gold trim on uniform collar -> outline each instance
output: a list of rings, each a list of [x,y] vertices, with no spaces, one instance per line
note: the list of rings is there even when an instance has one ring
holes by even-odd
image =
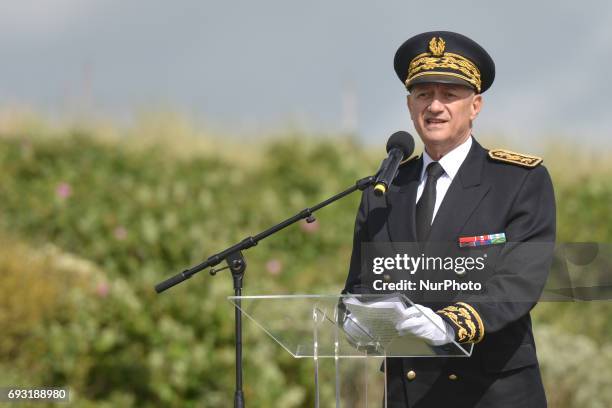
[[[408,74],[405,84],[407,88],[411,81],[416,78],[425,75],[446,75],[460,78],[466,81],[475,87],[478,92],[480,92],[482,84],[480,71],[472,61],[456,53],[445,52],[445,41],[440,37],[433,37],[429,43],[429,52],[420,54],[413,58],[409,65]],[[439,69],[450,69],[456,72],[440,71]]]
[[[416,156],[417,155],[407,158],[400,162],[399,166],[402,166],[418,158],[420,156]]]

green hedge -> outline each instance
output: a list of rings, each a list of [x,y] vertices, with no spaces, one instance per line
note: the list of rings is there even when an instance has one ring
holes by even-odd
[[[101,141],[95,133],[69,132],[61,136],[0,137],[0,271],[0,328],[0,384],[70,386],[75,396],[74,407],[135,406],[227,407],[233,391],[233,312],[225,297],[232,293],[231,279],[223,273],[212,279],[206,272],[162,295],[155,295],[152,285],[215,252],[351,185],[358,178],[374,170],[382,155],[372,152],[350,139],[313,137],[295,134],[245,147],[239,161],[211,147],[180,155],[170,148],[172,141],[145,143],[143,148],[134,148],[134,143]],[[359,198],[357,194],[319,212],[316,225],[293,225],[247,253],[249,269],[245,282],[246,293],[338,293],[343,285],[350,253],[354,215]],[[558,356],[573,355],[571,344],[586,345],[585,359],[595,359],[598,352],[610,363],[609,343],[601,342],[612,334],[608,321],[576,325],[572,321],[590,321],[590,315],[610,315],[609,304],[544,304],[535,309],[536,326],[547,342],[538,342],[548,395],[568,395],[553,406],[611,406],[612,397],[576,381],[563,381],[560,373],[573,367],[571,361]],[[245,337],[246,397],[251,407],[300,407],[313,405],[311,363],[293,360],[255,328],[247,326]],[[559,220],[559,241],[588,240],[610,241],[612,187],[607,173],[566,181],[555,170]],[[612,378],[612,364],[603,364],[596,375]]]

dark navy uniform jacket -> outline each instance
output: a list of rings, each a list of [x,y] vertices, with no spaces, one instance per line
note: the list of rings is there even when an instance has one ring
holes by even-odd
[[[407,294],[415,302],[436,310],[455,330],[457,342],[474,343],[472,356],[463,358],[449,357],[389,358],[387,366],[389,407],[433,408],[504,407],[538,408],[547,406],[539,369],[529,312],[537,302],[546,281],[551,262],[555,235],[555,200],[550,176],[543,165],[530,168],[517,163],[499,161],[490,157],[485,149],[474,140],[471,149],[452,182],[438,210],[427,241],[441,244],[445,256],[461,256],[466,249],[458,247],[458,238],[504,232],[507,243],[469,249],[470,256],[489,255],[486,273],[478,276],[487,289],[480,293],[413,293]],[[356,219],[354,241],[349,274],[344,293],[372,293],[371,285],[362,273],[362,242],[416,242],[415,213],[416,194],[422,167],[422,159],[418,158],[404,164],[384,197],[376,197],[370,187],[364,191]],[[432,279],[458,278],[452,271],[437,271],[429,274]],[[427,255],[441,251],[433,245],[423,251]],[[471,279],[469,273],[461,279]]]

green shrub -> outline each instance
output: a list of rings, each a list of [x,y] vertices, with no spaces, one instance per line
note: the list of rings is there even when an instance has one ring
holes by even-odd
[[[216,252],[346,188],[375,169],[383,153],[373,154],[349,139],[312,139],[299,134],[268,140],[237,159],[216,153],[224,141],[194,143],[198,149],[172,148],[163,138],[138,146],[138,138],[99,141],[96,133],[76,132],[47,138],[42,130],[38,136],[0,138],[0,228],[3,232],[0,253],[0,384],[39,385],[69,385],[75,397],[74,407],[137,406],[227,407],[233,392],[233,310],[225,298],[233,292],[227,271],[214,278],[205,272],[159,296],[154,293],[153,285]],[[249,267],[245,280],[245,294],[339,293],[346,274],[358,193],[316,213],[317,223],[292,225],[246,253]],[[538,345],[549,395],[574,395],[553,400],[557,407],[611,405],[610,395],[595,390],[602,382],[563,381],[560,373],[576,367],[575,362],[555,360],[553,352],[575,341],[587,361],[600,356],[602,378],[612,377],[608,346],[610,305],[602,304],[542,304],[533,313],[542,339]],[[311,362],[293,359],[248,322],[245,331],[245,393],[250,406],[313,406]],[[610,241],[612,187],[604,173],[566,180],[555,171],[560,241],[587,240]]]

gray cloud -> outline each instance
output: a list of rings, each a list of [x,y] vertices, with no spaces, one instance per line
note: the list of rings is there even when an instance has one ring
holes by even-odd
[[[346,123],[353,123],[366,140],[381,141],[392,131],[410,127],[403,90],[392,69],[392,57],[398,45],[414,33],[435,29],[447,29],[464,33],[480,42],[496,59],[498,75],[493,88],[486,93],[486,107],[477,123],[479,132],[509,134],[524,142],[541,133],[573,135],[579,132],[587,145],[609,140],[610,126],[606,121],[610,88],[607,72],[612,60],[611,4],[591,0],[583,1],[494,3],[482,1],[419,3],[396,0],[378,3],[343,0],[331,2],[317,0],[303,3],[274,0],[225,2],[186,0],[181,2],[96,0],[5,1],[0,14],[0,51],[3,56],[1,84],[2,103],[26,103],[42,111],[62,115],[85,106],[93,113],[125,118],[136,109],[166,105],[232,130],[266,127],[292,119],[319,130],[338,130]],[[347,121],[347,112],[355,117]]]

